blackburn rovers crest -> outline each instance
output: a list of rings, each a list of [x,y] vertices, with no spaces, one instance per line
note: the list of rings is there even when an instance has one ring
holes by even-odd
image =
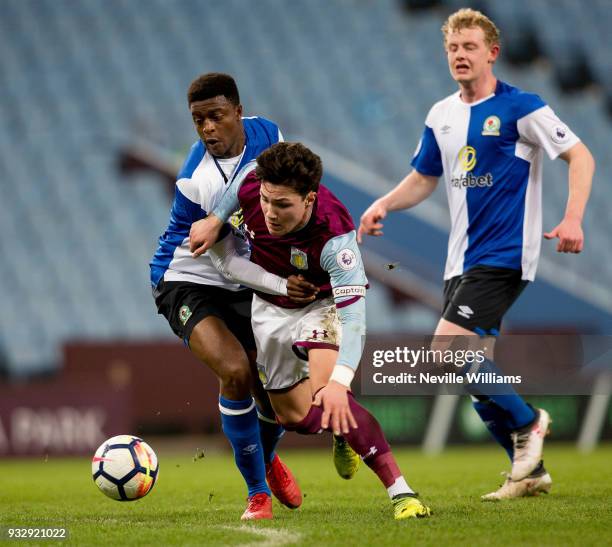
[[[184,305],[179,309],[179,318],[180,322],[184,325],[186,325],[186,323],[191,316],[192,312],[189,307],[190,306]]]
[[[495,116],[488,116],[483,124],[482,133],[480,133],[484,136],[499,136],[500,134],[501,121],[499,117]]]
[[[294,247],[291,247],[291,254],[290,263],[298,269],[304,270],[308,269],[307,254],[304,252]]]

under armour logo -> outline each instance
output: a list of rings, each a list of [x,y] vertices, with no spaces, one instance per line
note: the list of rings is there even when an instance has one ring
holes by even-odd
[[[244,225],[244,231],[249,234],[251,239],[254,239],[255,237],[255,232],[254,230],[250,230],[247,224],[245,222]]]
[[[321,335],[321,338],[324,339],[328,338],[328,332],[327,330],[319,331],[315,329],[312,332],[312,339],[317,340],[319,335]]]

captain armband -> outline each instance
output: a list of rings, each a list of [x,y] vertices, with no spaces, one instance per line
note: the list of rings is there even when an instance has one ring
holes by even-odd
[[[332,292],[334,298],[349,297],[366,297],[366,287],[362,285],[347,285],[345,286],[333,287]]]

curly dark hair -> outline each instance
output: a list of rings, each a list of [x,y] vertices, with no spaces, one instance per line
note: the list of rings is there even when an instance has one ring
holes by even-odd
[[[198,101],[205,100],[219,96],[223,96],[236,107],[240,104],[240,99],[238,89],[235,81],[230,75],[222,73],[208,73],[198,76],[190,85],[187,94],[188,104]]]
[[[322,163],[320,157],[305,146],[298,142],[279,142],[270,147],[258,156],[257,161],[256,174],[259,179],[268,183],[287,186],[293,188],[300,196],[306,196],[309,192],[318,190],[322,175]]]

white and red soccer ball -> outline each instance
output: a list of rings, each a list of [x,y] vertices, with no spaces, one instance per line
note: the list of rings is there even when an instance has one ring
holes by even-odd
[[[157,456],[150,446],[140,438],[130,435],[118,435],[103,442],[96,451],[92,460],[92,470],[93,480],[101,491],[110,498],[121,501],[129,501],[142,498],[152,489],[158,476],[159,466]]]

